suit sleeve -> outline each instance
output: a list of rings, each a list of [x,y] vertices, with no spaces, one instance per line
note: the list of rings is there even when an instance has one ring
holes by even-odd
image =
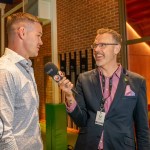
[[[15,94],[15,84],[12,76],[8,71],[4,70],[0,70],[0,116],[3,121],[4,125],[4,132],[1,140],[0,141],[0,149],[3,150],[18,150],[16,142],[12,130],[13,132],[13,124],[14,112]]]
[[[86,126],[87,120],[87,110],[86,106],[85,99],[82,87],[82,80],[83,82],[82,78],[82,74],[80,74],[77,81],[76,85],[76,89],[78,93],[78,96],[76,93],[75,99],[77,102],[77,104],[74,110],[75,111],[73,111],[69,114],[75,123],[78,127],[82,127]]]
[[[146,82],[143,78],[140,83],[140,86],[138,94],[138,99],[135,109],[134,113],[135,127],[136,137],[138,150],[149,150],[150,148],[149,130],[148,123],[148,114],[147,101],[146,86]]]

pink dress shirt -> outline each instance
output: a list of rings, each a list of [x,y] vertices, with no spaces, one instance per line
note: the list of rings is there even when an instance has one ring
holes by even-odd
[[[122,67],[121,66],[120,64],[119,66],[115,72],[113,73],[112,78],[112,88],[110,92],[109,87],[109,81],[111,77],[105,77],[105,87],[103,92],[102,90],[103,94],[103,97],[106,98],[105,105],[104,103],[105,113],[107,114],[111,105],[112,102],[114,98],[114,96],[116,92],[117,87],[118,85],[121,72]],[[103,149],[103,138],[104,130],[103,133],[102,133],[98,148],[99,150],[102,149]],[[100,77],[101,89],[103,89],[102,84],[102,73],[100,70]]]

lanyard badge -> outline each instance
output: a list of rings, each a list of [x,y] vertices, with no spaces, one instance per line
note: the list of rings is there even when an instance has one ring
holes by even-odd
[[[105,112],[99,111],[97,111],[95,122],[95,124],[97,124],[103,126],[105,117]]]
[[[102,98],[102,102],[100,106],[100,111],[97,111],[95,122],[95,124],[97,124],[103,126],[105,118],[105,114],[104,110],[105,112],[104,108],[104,104],[106,99]]]
[[[97,124],[103,126],[105,118],[105,114],[106,116],[104,105],[107,98],[111,95],[112,83],[112,76],[109,81],[109,94],[106,98],[102,97],[100,108],[100,111],[97,111],[95,122],[95,124]],[[102,76],[102,88],[104,93],[105,87],[105,79],[104,78],[106,77]]]

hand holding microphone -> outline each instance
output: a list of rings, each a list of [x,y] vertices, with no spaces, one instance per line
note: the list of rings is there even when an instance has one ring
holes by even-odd
[[[73,88],[73,84],[65,77],[61,71],[59,71],[55,64],[51,63],[53,62],[47,62],[49,63],[45,64],[44,71],[53,78],[53,80],[57,82],[59,86],[67,95],[71,95],[72,93],[72,92],[76,94],[78,94],[76,90]]]

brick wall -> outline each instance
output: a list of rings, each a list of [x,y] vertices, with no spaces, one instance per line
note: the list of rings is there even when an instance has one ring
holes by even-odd
[[[114,29],[119,32],[119,25],[118,0],[57,0],[57,5],[58,25],[58,48],[60,52],[68,51],[76,49],[84,49],[87,47],[91,47],[89,46],[93,43],[96,33],[97,29],[104,27],[106,27]]]

